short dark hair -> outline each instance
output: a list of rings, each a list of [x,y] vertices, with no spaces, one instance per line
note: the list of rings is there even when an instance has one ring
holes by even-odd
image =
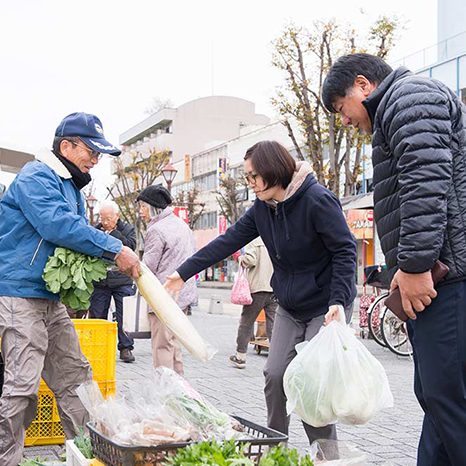
[[[382,58],[372,55],[364,53],[358,53],[340,57],[330,69],[323,83],[322,96],[323,103],[328,110],[333,113],[338,113],[333,106],[334,101],[336,97],[345,97],[348,91],[353,85],[358,75],[362,75],[373,84],[380,84],[393,70]]]
[[[53,141],[53,151],[56,153],[61,154],[60,149],[61,142],[65,140],[71,142],[75,144],[78,144],[80,140],[78,137],[74,137],[68,136],[64,137],[56,136]]]
[[[247,149],[244,160],[250,159],[254,169],[263,179],[267,189],[279,185],[285,190],[290,183],[293,175],[296,169],[296,161],[287,149],[275,141],[262,141]]]

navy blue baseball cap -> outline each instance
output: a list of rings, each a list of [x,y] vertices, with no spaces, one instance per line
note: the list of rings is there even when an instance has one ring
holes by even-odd
[[[73,113],[64,118],[56,129],[55,136],[58,137],[79,137],[86,145],[100,153],[106,153],[114,156],[118,156],[122,153],[119,149],[105,139],[102,124],[99,118],[94,115],[81,112],[77,113]]]

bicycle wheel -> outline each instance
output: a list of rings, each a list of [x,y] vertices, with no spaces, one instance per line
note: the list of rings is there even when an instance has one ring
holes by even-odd
[[[374,341],[385,348],[386,344],[383,339],[381,329],[381,322],[380,318],[383,314],[386,308],[384,304],[385,299],[388,297],[389,293],[388,292],[378,296],[370,306],[368,310],[368,324],[369,332]]]
[[[382,337],[387,347],[395,354],[402,356],[412,356],[412,346],[408,335],[406,323],[402,321],[393,313],[388,309],[386,309],[381,319],[381,329]]]

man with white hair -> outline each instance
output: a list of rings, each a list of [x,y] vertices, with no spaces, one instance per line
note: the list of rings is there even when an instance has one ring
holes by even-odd
[[[131,296],[135,294],[135,289],[133,281],[130,277],[117,271],[109,270],[105,279],[95,283],[95,288],[90,300],[91,305],[89,310],[92,318],[101,319],[107,319],[107,317],[112,297],[115,303],[116,317],[118,328],[118,349],[120,352],[120,359],[126,363],[134,362],[135,358],[131,351],[134,349],[134,340],[123,330],[123,298],[126,296]],[[115,202],[106,200],[100,204],[100,223],[96,225],[96,228],[120,240],[126,246],[135,251],[136,246],[136,237],[135,230],[133,226],[120,220],[119,208]]]

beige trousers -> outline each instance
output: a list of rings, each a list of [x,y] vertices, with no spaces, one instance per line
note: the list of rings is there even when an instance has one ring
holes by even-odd
[[[25,431],[36,416],[39,386],[41,375],[54,394],[63,428],[67,439],[72,439],[78,432],[78,426],[85,426],[89,416],[76,393],[76,387],[92,378],[92,371],[89,363],[81,352],[79,340],[73,324],[68,315],[65,306],[56,301],[43,299],[30,299],[0,296],[0,326],[1,348],[5,366],[3,393],[0,399],[0,466],[15,466],[22,461],[22,453],[25,437]]]
[[[163,324],[157,316],[152,312],[149,313],[149,318],[151,330],[151,343],[154,367],[164,366],[173,370],[182,376],[184,376],[184,371],[181,350],[181,344]],[[187,308],[182,311],[187,313]]]

